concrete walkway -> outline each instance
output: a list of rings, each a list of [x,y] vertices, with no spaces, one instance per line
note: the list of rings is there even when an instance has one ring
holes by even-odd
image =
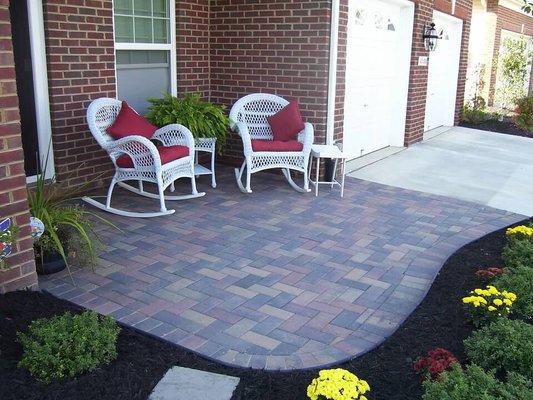
[[[533,215],[533,139],[471,129],[460,127],[454,127],[446,132],[384,159],[353,172],[350,176],[383,184],[461,199],[529,216]]]
[[[102,214],[121,228],[123,232],[99,225],[100,236],[107,247],[94,274],[89,268],[77,271],[74,276],[78,286],[74,288],[65,273],[40,278],[40,287],[55,295],[101,313],[111,315],[121,322],[224,363],[245,367],[288,370],[328,365],[356,356],[375,347],[396,330],[423,298],[446,259],[461,246],[487,233],[520,220],[522,216],[469,202],[348,178],[344,198],[340,198],[338,190],[322,189],[319,197],[294,192],[280,176],[266,173],[254,175],[253,194],[243,195],[236,187],[233,171],[220,167],[217,189],[211,190],[205,177],[198,180],[199,189],[208,191],[206,196],[192,201],[174,202],[175,214],[157,219],[134,219]],[[133,210],[157,208],[157,201],[124,194],[113,200]],[[177,191],[188,190],[187,182],[181,181]]]

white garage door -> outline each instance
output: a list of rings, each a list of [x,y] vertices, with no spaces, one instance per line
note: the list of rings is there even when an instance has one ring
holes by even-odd
[[[390,145],[403,146],[404,140],[413,23],[414,7],[413,2],[401,0],[350,0],[349,8],[344,115],[344,148],[354,158]]]
[[[462,36],[462,20],[450,16],[436,11],[434,13],[434,21],[438,32],[443,31],[443,37],[438,42],[436,50],[430,53],[429,60],[428,82],[427,93],[425,117],[425,130],[427,131],[442,126],[453,126],[456,106],[456,100],[460,55]]]

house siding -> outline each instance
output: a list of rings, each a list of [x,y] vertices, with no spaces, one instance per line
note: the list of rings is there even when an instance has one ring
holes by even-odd
[[[487,11],[490,12],[495,13],[497,18],[493,52],[493,60],[498,60],[499,52],[501,44],[501,39],[502,29],[513,32],[523,34],[529,36],[533,36],[533,17],[515,11],[500,5],[498,0],[487,0]],[[498,63],[493,61],[491,68],[489,94],[489,99],[488,104],[493,106],[496,84]]]
[[[9,0],[0,0],[0,220],[10,217],[20,229],[16,245],[12,255],[6,260],[7,270],[0,270],[0,293],[21,289],[37,287],[37,277],[35,271],[33,248],[30,233],[26,184],[21,137],[16,78],[11,33],[9,6]]]

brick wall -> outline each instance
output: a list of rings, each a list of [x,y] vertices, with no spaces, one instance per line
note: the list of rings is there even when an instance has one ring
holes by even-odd
[[[86,112],[89,102],[99,97],[115,97],[115,75],[112,9],[112,0],[43,0],[43,6],[50,99],[52,132],[56,173],[58,179],[69,185],[79,185],[90,181],[95,185],[102,184],[97,179],[101,180],[109,175],[112,165],[108,157],[100,148],[89,131],[86,122]]]
[[[35,269],[32,242],[30,235],[26,185],[20,129],[17,91],[11,34],[11,28],[9,10],[9,0],[0,0],[0,221],[10,216],[21,229],[14,252],[6,261],[8,269],[0,272],[0,293],[28,287],[37,288],[37,278]]]
[[[499,5],[497,0],[487,0],[487,11],[496,14],[497,18],[495,37],[494,43],[493,56],[494,61],[491,68],[489,94],[489,105],[493,105],[496,84],[498,60],[499,49],[500,51],[502,29],[530,36],[533,36],[533,17],[520,13]]]
[[[209,24],[210,18],[209,11],[210,0],[176,0],[176,19],[177,67],[177,85],[179,94],[190,92],[198,93],[204,98],[209,99],[210,93],[210,76],[209,47],[210,29]]]
[[[246,94],[257,92],[272,92],[286,98],[298,98],[303,117],[312,121],[315,128],[315,143],[325,143],[328,71],[331,1],[314,1],[308,0],[286,1],[272,0],[257,2],[244,2],[240,0],[225,0],[211,3],[211,67],[211,101],[230,106],[239,98]],[[227,160],[235,163],[242,159],[242,151],[240,141],[234,134],[228,142],[226,154]]]

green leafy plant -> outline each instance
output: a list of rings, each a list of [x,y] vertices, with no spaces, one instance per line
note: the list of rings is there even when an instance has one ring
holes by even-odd
[[[533,386],[531,381],[515,373],[510,373],[505,382],[498,381],[492,373],[487,373],[480,367],[476,365],[467,366],[465,371],[456,363],[450,371],[443,372],[437,380],[424,380],[423,385],[425,392],[422,399],[426,400],[531,400],[533,395]]]
[[[512,110],[520,98],[526,96],[527,92],[526,84],[527,82],[531,60],[531,56],[525,39],[505,38],[502,43],[498,59],[497,72],[497,85],[495,93],[495,103],[506,109]]]
[[[88,258],[83,261],[94,267],[96,260],[95,246],[98,247],[101,243],[90,219],[94,219],[118,229],[114,224],[94,213],[86,210],[83,206],[71,203],[86,186],[74,187],[66,187],[55,182],[55,177],[48,183],[42,173],[38,173],[35,185],[28,188],[28,202],[31,215],[41,220],[45,228],[44,232],[34,245],[35,250],[42,261],[44,254],[56,252],[62,257],[66,264],[71,279],[73,280],[68,260],[69,241],[76,243],[84,249],[78,253],[83,254]],[[47,171],[46,163],[40,170]]]
[[[533,3],[527,0],[522,0],[524,1],[524,5],[522,6],[522,10],[527,13],[533,15]]]
[[[160,127],[170,124],[178,123],[188,128],[192,133],[195,138],[216,138],[219,149],[224,145],[228,133],[230,121],[225,112],[225,107],[201,100],[200,96],[196,94],[187,94],[182,98],[175,97],[168,93],[165,93],[162,98],[151,98],[147,100],[151,103],[148,110],[146,117],[150,122]]]
[[[520,266],[515,268],[506,270],[505,273],[496,278],[493,282],[497,287],[504,287],[517,294],[517,298],[513,305],[513,313],[514,317],[522,319],[528,322],[533,321],[533,268]]]
[[[85,372],[91,371],[102,365],[109,363],[117,357],[116,343],[120,329],[114,320],[109,317],[101,316],[90,310],[82,314],[76,315],[69,313],[47,319],[40,319],[31,323],[27,333],[18,333],[19,340],[22,345],[24,354],[18,366],[27,370],[40,381],[48,383],[55,379],[70,378]]]
[[[486,370],[493,370],[499,373],[503,373],[516,372],[533,380],[533,326],[519,320],[511,320],[502,318],[491,323],[474,332],[471,336],[464,340],[465,349],[470,361]]]
[[[529,96],[518,100],[516,109],[515,110],[517,114],[515,117],[515,124],[521,129],[529,132],[533,132],[533,96]]]
[[[476,108],[468,104],[463,106],[461,113],[461,121],[472,124],[480,124],[491,119],[491,114],[487,112],[482,109]]]
[[[508,244],[504,248],[502,253],[502,257],[507,268],[510,269],[521,267],[533,268],[533,240],[524,238],[520,239],[511,239]]]

